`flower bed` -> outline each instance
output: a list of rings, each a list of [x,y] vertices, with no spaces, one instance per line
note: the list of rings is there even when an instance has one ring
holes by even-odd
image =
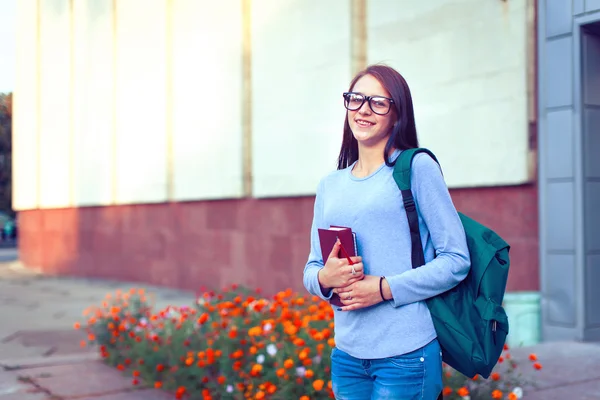
[[[132,376],[132,385],[150,386],[172,392],[177,399],[296,399],[303,400],[333,398],[330,377],[330,352],[335,343],[333,337],[333,312],[329,304],[313,296],[300,296],[289,290],[281,292],[269,299],[262,297],[259,292],[233,286],[218,293],[205,291],[192,307],[171,307],[158,311],[153,310],[149,297],[142,288],[109,294],[101,306],[90,308],[83,313],[88,319],[84,327],[88,334],[88,340],[82,342],[82,346],[96,344],[105,362]],[[445,399],[519,398],[519,381],[509,378],[514,375],[515,360],[509,360],[509,370],[487,380],[466,378],[445,365]],[[509,359],[511,355],[505,354],[501,360]],[[83,329],[77,323],[75,329]]]

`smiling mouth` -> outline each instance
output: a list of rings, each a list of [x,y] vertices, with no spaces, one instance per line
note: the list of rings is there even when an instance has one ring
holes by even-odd
[[[359,119],[355,119],[356,124],[362,127],[369,127],[375,125],[374,123],[365,120]]]

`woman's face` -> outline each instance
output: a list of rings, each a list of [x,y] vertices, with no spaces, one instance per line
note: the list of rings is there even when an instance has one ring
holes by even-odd
[[[386,141],[390,135],[395,113],[392,109],[386,115],[379,115],[373,112],[366,100],[359,109],[355,111],[348,110],[347,115],[349,125],[357,141],[362,145],[372,147]],[[352,92],[359,93],[368,96],[376,96],[391,97],[387,90],[385,90],[378,80],[371,75],[365,75],[358,80],[352,89]]]

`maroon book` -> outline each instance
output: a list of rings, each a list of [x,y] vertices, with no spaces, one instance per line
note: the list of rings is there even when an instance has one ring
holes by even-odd
[[[350,227],[332,226],[328,229],[318,229],[319,239],[321,248],[323,263],[325,264],[337,239],[339,238],[341,243],[342,248],[337,256],[339,258],[343,258],[347,256],[352,257],[357,255],[356,236]],[[334,293],[330,301],[331,304],[338,306],[343,306],[338,295]]]

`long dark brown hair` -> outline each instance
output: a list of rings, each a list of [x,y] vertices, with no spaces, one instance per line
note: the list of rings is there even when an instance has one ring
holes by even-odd
[[[378,64],[369,66],[354,77],[350,84],[349,91],[352,91],[357,81],[362,77],[366,75],[372,75],[387,90],[394,101],[391,112],[392,116],[395,120],[392,126],[392,130],[389,137],[384,150],[384,159],[387,166],[392,166],[388,156],[391,149],[394,148],[402,150],[419,147],[414,114],[412,98],[408,84],[402,75],[392,68],[385,65]],[[358,159],[358,142],[354,137],[348,122],[347,113],[344,120],[343,137],[340,153],[338,159],[338,169],[343,169],[349,166]]]

